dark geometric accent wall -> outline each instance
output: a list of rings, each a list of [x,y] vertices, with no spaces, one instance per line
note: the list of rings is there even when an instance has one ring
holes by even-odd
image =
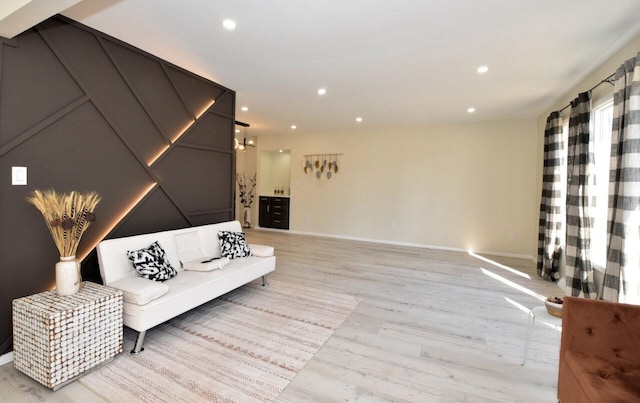
[[[94,247],[102,239],[232,220],[234,216],[234,150],[235,92],[97,31],[57,15],[13,39],[0,39],[0,355],[11,350],[11,300],[53,288],[55,283],[54,268],[59,256],[41,215],[25,198],[35,189],[95,191],[103,197],[96,210],[97,220],[84,235],[78,250],[84,279],[100,282]],[[11,166],[27,166],[28,186],[11,186]]]

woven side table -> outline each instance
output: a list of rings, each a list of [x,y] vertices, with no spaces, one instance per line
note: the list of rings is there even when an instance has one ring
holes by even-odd
[[[123,322],[122,315],[123,305],[122,292],[113,288],[90,282],[83,282],[78,293],[68,296],[58,296],[55,291],[49,291],[13,300],[13,356],[15,368],[48,388],[56,390],[79,377],[86,371],[106,362],[122,351],[123,345]]]

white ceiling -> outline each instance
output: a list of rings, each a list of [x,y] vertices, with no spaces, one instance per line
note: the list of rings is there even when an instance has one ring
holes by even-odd
[[[237,91],[236,119],[251,124],[251,135],[291,133],[290,124],[297,124],[299,134],[373,127],[390,128],[448,122],[466,122],[536,117],[640,31],[640,0],[394,0],[86,0],[66,10],[63,14]],[[237,29],[228,32],[220,25],[224,18],[236,19]],[[481,77],[475,69],[482,64],[489,65],[490,71]],[[321,86],[328,90],[322,98],[316,92]],[[470,105],[478,109],[473,115],[465,112]],[[250,108],[246,113],[239,110],[244,104]],[[356,116],[362,116],[363,123],[355,123]]]

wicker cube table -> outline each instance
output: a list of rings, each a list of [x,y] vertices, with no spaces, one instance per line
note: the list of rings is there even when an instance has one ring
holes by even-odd
[[[58,296],[55,291],[49,291],[13,300],[13,356],[15,368],[48,388],[55,390],[76,379],[88,370],[106,362],[122,351],[123,345],[123,322],[122,315],[123,305],[122,292],[113,288],[89,282],[83,282],[79,292],[70,296]]]

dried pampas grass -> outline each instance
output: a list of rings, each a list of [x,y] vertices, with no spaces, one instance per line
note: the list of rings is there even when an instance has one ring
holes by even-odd
[[[84,193],[74,192],[59,194],[52,190],[45,191],[35,190],[31,196],[27,197],[27,201],[32,204],[42,213],[48,228],[59,251],[61,257],[75,256],[81,237],[90,224],[95,221],[94,209],[101,199],[99,195],[94,192]]]

